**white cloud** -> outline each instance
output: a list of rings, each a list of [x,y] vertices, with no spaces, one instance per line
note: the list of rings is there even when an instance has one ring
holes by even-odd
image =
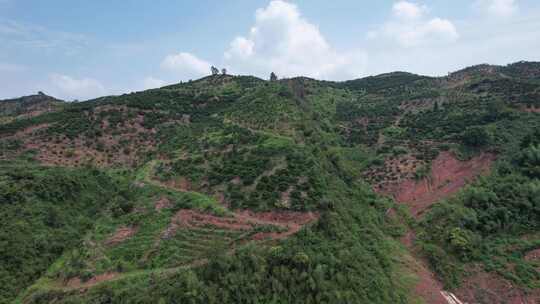
[[[243,57],[248,57],[252,55],[253,55],[254,47],[255,45],[253,41],[249,40],[244,37],[237,37],[231,42],[229,50],[225,52],[225,57],[226,59],[230,59],[236,56]]]
[[[226,65],[233,67],[235,71],[260,75],[268,75],[273,70],[280,76],[288,77],[302,75],[320,78],[346,78],[361,74],[366,55],[362,52],[341,53],[332,48],[316,26],[305,19],[300,13],[296,5],[286,1],[274,0],[269,3],[267,7],[258,9],[255,14],[255,22],[247,35],[237,37],[230,43],[230,47],[224,54]]]
[[[431,18],[427,16],[429,10],[426,6],[406,1],[399,1],[394,4],[392,8],[392,17],[386,22],[381,25],[379,29],[369,32],[367,37],[371,40],[379,40],[397,43],[400,47],[411,47],[435,45],[455,42],[460,36],[454,24],[449,20],[438,17]]]
[[[82,78],[78,79],[67,75],[59,74],[51,74],[49,77],[49,83],[46,91],[52,93],[52,95],[67,99],[88,99],[105,95],[107,91],[103,85],[98,81],[92,78]]]
[[[146,77],[143,81],[143,88],[144,90],[162,87],[166,85],[167,83],[167,82],[161,79],[155,78],[151,76],[150,77]]]
[[[211,64],[204,60],[200,59],[194,55],[190,53],[185,52],[181,52],[177,54],[168,55],[162,62],[161,65],[162,68],[167,70],[172,71],[179,75],[182,79],[186,79],[190,77],[197,77],[209,74]]]
[[[483,12],[491,16],[505,18],[513,16],[518,12],[519,8],[516,0],[477,0],[475,3],[478,8]]]
[[[399,1],[394,4],[392,8],[393,13],[396,17],[406,19],[417,19],[423,16],[428,10],[425,5],[419,5],[411,2],[405,1]]]
[[[540,42],[538,38],[540,26],[540,11],[535,9],[517,11],[511,19],[492,16],[485,18],[473,14],[468,18],[463,18],[456,22],[439,18],[430,18],[428,13],[415,22],[398,22],[394,14],[384,23],[368,36],[368,50],[370,58],[367,68],[370,74],[375,74],[398,70],[402,70],[427,75],[444,75],[448,72],[457,70],[472,65],[481,63],[500,64],[506,64],[521,60],[538,61],[540,58],[537,51],[540,47]],[[414,28],[418,23],[426,25],[422,33],[432,33],[430,38],[424,34],[420,35],[421,39],[412,35],[410,39],[397,35],[411,32],[405,25]],[[392,23],[396,24],[396,30],[389,35],[383,31]],[[438,35],[442,32],[450,33],[446,35]],[[407,44],[412,41],[421,43]],[[453,31],[459,36],[453,36]]]

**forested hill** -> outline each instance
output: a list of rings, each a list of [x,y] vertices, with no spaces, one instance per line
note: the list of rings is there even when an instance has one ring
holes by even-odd
[[[540,302],[540,62],[519,62],[505,66],[477,65],[438,78],[398,72],[342,82],[320,81],[304,77],[266,81],[252,76],[214,75],[161,88],[81,102],[67,103],[43,94],[0,102],[0,291],[0,303],[460,303],[536,303]]]

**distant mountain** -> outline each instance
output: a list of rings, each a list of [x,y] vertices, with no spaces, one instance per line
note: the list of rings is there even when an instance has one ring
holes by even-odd
[[[40,92],[35,95],[31,95],[12,99],[0,100],[0,121],[4,122],[9,122],[16,119],[20,119],[34,117],[42,114],[59,110],[64,102],[64,101],[52,97]]]
[[[268,81],[250,76],[215,75],[151,90],[72,103],[41,94],[0,102],[0,303],[454,303],[539,303],[540,291],[540,62],[520,62],[505,66],[477,65],[438,78],[397,72],[341,82],[324,81],[303,77]]]

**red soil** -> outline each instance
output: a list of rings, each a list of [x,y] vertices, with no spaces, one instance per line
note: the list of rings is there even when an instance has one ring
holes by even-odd
[[[418,281],[414,289],[414,294],[426,303],[441,304],[449,304],[442,293],[444,291],[442,285],[426,265],[423,260],[414,258],[412,255],[408,261],[408,267],[417,277]],[[414,231],[410,229],[399,241],[412,252],[416,236]]]
[[[451,154],[447,152],[443,152],[433,161],[430,177],[419,181],[408,179],[403,181],[396,185],[385,188],[381,191],[385,193],[393,195],[396,200],[401,203],[406,203],[411,209],[412,215],[418,218],[427,208],[440,199],[446,198],[455,193],[465,185],[470,180],[487,171],[490,167],[494,159],[493,155],[489,154],[483,154],[468,161],[459,161]],[[430,271],[425,262],[420,259],[416,259],[412,264],[411,270],[415,273],[419,280],[415,287],[414,294],[423,299],[426,303],[441,304],[448,304],[449,300],[444,296],[444,292],[452,298],[451,294],[444,291],[442,285],[436,277],[434,273]],[[414,231],[411,230],[402,237],[400,241],[410,250],[412,251],[416,237]],[[458,294],[457,298],[462,298]]]
[[[414,294],[421,298],[425,303],[432,304],[448,304],[448,302],[442,294],[443,290],[442,284],[438,281],[434,274],[420,261],[415,260],[411,262],[411,269],[417,277],[418,281],[414,289]]]
[[[455,293],[461,300],[467,303],[490,304],[536,304],[540,303],[540,290],[534,290],[530,292],[521,289],[510,282],[495,274],[485,272],[480,270],[474,275],[466,279],[461,286]]]
[[[274,225],[287,230],[283,232],[261,232],[254,235],[253,239],[257,240],[270,239],[282,239],[290,236],[300,231],[302,227],[318,219],[319,215],[317,213],[309,212],[305,213],[299,212],[269,212],[255,213],[246,210],[239,213],[237,213],[239,218],[253,222],[258,225]]]
[[[170,188],[184,192],[190,191],[193,189],[191,181],[186,178],[182,177],[178,177],[178,178],[164,182],[163,181],[164,186]]]
[[[113,246],[123,242],[124,241],[135,235],[139,228],[135,227],[119,227],[115,232],[110,238],[105,241],[105,245]]]
[[[412,249],[413,248],[416,237],[414,230],[409,230],[407,233],[400,238],[400,242],[405,246],[410,249]]]
[[[396,201],[407,204],[411,209],[413,216],[418,217],[429,207],[438,200],[446,198],[457,192],[469,181],[482,174],[487,172],[495,158],[493,154],[484,153],[468,161],[461,161],[457,159],[449,152],[443,152],[433,161],[430,177],[419,181],[412,179],[408,179],[403,181],[398,184],[389,185],[381,189],[380,192],[392,195]]]
[[[209,225],[224,229],[232,230],[251,231],[257,227],[266,225],[279,227],[284,231],[276,232],[262,232],[255,234],[252,238],[253,240],[274,239],[280,239],[285,238],[296,233],[305,225],[318,219],[319,215],[317,213],[309,212],[305,213],[284,211],[280,212],[265,212],[257,213],[247,210],[234,212],[232,216],[226,217],[221,217],[203,213],[194,210],[184,209],[177,212],[168,228],[164,232],[161,238],[170,238],[179,228],[184,227],[190,228],[197,227],[203,227]]]
[[[154,206],[156,211],[160,211],[160,210],[169,208],[173,205],[167,197],[161,197],[160,199],[156,201],[155,206]]]
[[[524,112],[533,113],[540,113],[540,108],[530,107],[523,106],[519,108],[521,109],[520,110]]]
[[[23,136],[31,135],[35,133],[38,131],[46,129],[51,125],[47,123],[42,123],[44,124],[39,124],[32,126],[29,127],[15,133],[15,137],[17,138]]]
[[[533,250],[528,252],[525,256],[525,260],[530,261],[540,261],[540,248]]]
[[[62,135],[48,136],[43,132],[50,124],[39,124],[22,130],[3,138],[15,138],[21,140],[22,145],[19,150],[9,154],[0,152],[1,158],[10,158],[26,151],[33,150],[37,152],[36,159],[43,164],[55,166],[81,166],[89,163],[98,167],[119,166],[136,166],[141,160],[141,156],[148,152],[155,151],[157,140],[154,135],[158,132],[155,128],[149,129],[144,127],[145,114],[157,111],[150,111],[131,109],[124,106],[114,106],[110,105],[97,107],[93,112],[84,112],[92,120],[98,120],[101,124],[102,132],[100,136],[89,138],[82,134],[74,138],[68,138]],[[123,113],[125,119],[113,127],[108,116],[101,117],[100,113],[109,111],[119,111]],[[171,120],[166,123],[183,124],[189,123],[189,116],[184,116],[179,120]]]

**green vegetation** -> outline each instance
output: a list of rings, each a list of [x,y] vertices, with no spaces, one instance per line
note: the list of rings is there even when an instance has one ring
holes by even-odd
[[[0,163],[0,170],[0,213],[3,220],[0,229],[0,255],[2,262],[0,266],[0,302],[4,303],[13,298],[43,274],[51,264],[65,251],[78,246],[82,237],[101,213],[100,210],[111,203],[110,197],[120,200],[129,199],[130,192],[125,190],[122,182],[94,169],[77,170],[58,168],[46,168],[23,164],[14,164]]]
[[[540,247],[540,241],[534,238],[529,239],[524,236],[536,234],[540,227],[540,202],[536,155],[539,130],[522,140],[522,150],[505,161],[500,161],[493,173],[468,187],[458,195],[437,205],[433,209],[420,224],[424,251],[434,268],[443,278],[449,288],[458,286],[462,280],[468,265],[481,262],[487,271],[494,271],[517,284],[533,289],[540,288],[540,273],[535,269],[537,262],[524,260],[524,255],[529,251]]]
[[[519,288],[540,289],[539,261],[525,259],[525,254],[540,247],[540,118],[531,108],[537,107],[540,84],[537,63],[518,63],[504,67],[475,66],[438,79],[400,72],[343,82],[331,82],[302,78],[267,81],[247,76],[216,75],[152,90],[74,103],[46,99],[52,110],[26,115],[35,109],[10,102],[0,114],[0,210],[3,220],[0,232],[0,303],[319,303],[417,303],[417,295],[410,293],[416,280],[404,264],[409,254],[398,240],[410,228],[417,233],[417,248],[449,290],[459,287],[472,269],[480,269],[510,280]],[[489,175],[480,178],[457,194],[436,204],[417,220],[411,218],[404,207],[372,191],[372,186],[395,185],[404,180],[430,178],[433,160],[446,150],[463,160],[482,155],[495,155],[497,160]],[[293,214],[312,218],[304,224],[287,220]]]

